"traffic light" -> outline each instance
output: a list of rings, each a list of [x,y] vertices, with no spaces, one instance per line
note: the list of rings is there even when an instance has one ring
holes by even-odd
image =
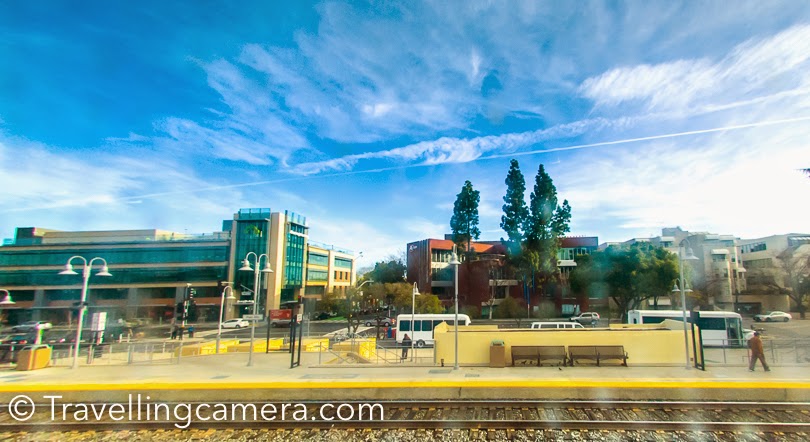
[[[192,288],[189,291],[189,299],[193,299],[196,294],[196,289]]]
[[[176,306],[176,313],[179,319],[180,318],[184,315],[184,303],[182,302],[178,302]]]

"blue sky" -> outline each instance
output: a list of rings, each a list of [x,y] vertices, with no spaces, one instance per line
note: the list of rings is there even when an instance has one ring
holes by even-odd
[[[810,180],[795,169],[810,166],[810,2],[693,2],[495,2],[485,1],[369,2],[20,2],[0,0],[0,237],[10,238],[18,225],[68,230],[158,228],[191,233],[213,232],[239,208],[258,207],[293,211],[309,217],[311,239],[363,252],[369,263],[405,250],[405,243],[448,233],[454,198],[468,178],[481,193],[480,224],[483,239],[497,239],[509,160],[517,157],[530,189],[541,162],[572,207],[572,235],[598,235],[601,242],[656,235],[666,226],[751,237],[810,230]]]

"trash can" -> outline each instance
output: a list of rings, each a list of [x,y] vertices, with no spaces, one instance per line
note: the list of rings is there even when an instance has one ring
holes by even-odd
[[[52,348],[48,345],[31,345],[23,348],[18,354],[16,370],[21,371],[25,371],[46,368],[49,364],[52,353]]]
[[[505,367],[505,348],[504,341],[500,340],[491,340],[490,355],[490,368],[501,368]]]

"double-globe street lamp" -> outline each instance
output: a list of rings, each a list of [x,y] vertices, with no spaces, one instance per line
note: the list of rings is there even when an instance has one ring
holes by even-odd
[[[691,290],[687,289],[684,276],[683,263],[684,260],[699,260],[699,258],[694,255],[691,247],[687,249],[683,246],[684,242],[689,246],[689,242],[685,237],[679,244],[679,271],[680,277],[672,291],[680,291],[681,295],[681,303],[683,319],[686,370],[691,368],[690,361],[688,339],[687,315],[686,296],[686,292]]]
[[[233,288],[230,286],[231,282],[224,283],[227,284],[224,288],[221,294],[221,300],[220,311],[216,344],[216,353],[219,354],[220,352],[220,346],[222,327],[225,300],[235,300],[233,293]],[[226,298],[226,292],[230,295]]]
[[[454,370],[459,370],[458,351],[459,346],[458,343],[458,269],[460,264],[461,264],[458,258],[457,249],[456,245],[454,245],[451,259],[452,260],[448,263],[454,267],[454,287],[455,297],[454,301],[455,307],[454,330],[455,339],[454,356]]]
[[[269,258],[267,254],[258,255],[254,252],[248,252],[246,256],[242,262],[243,266],[238,271],[254,271],[253,302],[253,316],[257,315],[258,303],[257,296],[259,288],[260,277],[260,273],[273,273],[273,270],[269,266]],[[253,354],[255,334],[255,320],[251,320],[251,332],[249,352],[249,357],[247,366],[253,366]],[[255,268],[251,268],[249,259],[251,255],[254,256]],[[259,268],[263,256],[265,259],[265,267],[259,270]]]
[[[83,283],[79,305],[79,309],[78,322],[76,334],[72,368],[77,369],[83,322],[86,309],[86,300],[89,281],[93,264],[97,260],[103,263],[101,270],[95,273],[98,276],[112,276],[108,271],[108,267],[107,262],[103,258],[97,257],[92,258],[89,262],[83,256],[72,256],[65,265],[65,270],[58,273],[61,275],[77,275],[78,273],[74,271],[71,262],[75,259],[80,259],[83,263],[83,272],[82,270]]]

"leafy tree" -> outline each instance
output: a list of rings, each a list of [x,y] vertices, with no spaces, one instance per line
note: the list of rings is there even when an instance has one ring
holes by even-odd
[[[504,215],[502,215],[500,227],[506,232],[510,251],[515,255],[519,250],[524,236],[523,232],[528,220],[528,210],[525,200],[525,180],[523,175],[519,168],[518,160],[512,159],[510,163],[510,168],[505,181],[507,188],[503,208]]]
[[[462,306],[460,313],[468,315],[471,319],[479,319],[481,316],[480,310],[477,306],[471,305],[467,305],[463,307]]]
[[[374,269],[364,275],[364,279],[370,279],[377,283],[396,283],[405,281],[405,275],[407,268],[401,259],[392,255],[387,260],[375,263]]]
[[[638,308],[642,302],[655,296],[668,295],[673,283],[678,277],[678,257],[661,247],[656,247],[648,243],[639,243],[626,248],[612,246],[603,251],[597,251],[590,254],[577,257],[577,268],[571,272],[571,288],[579,293],[596,291],[604,288],[618,308],[623,319],[627,311]]]
[[[454,243],[462,247],[466,241],[466,250],[470,251],[471,240],[480,238],[480,231],[478,227],[479,220],[478,207],[480,200],[480,195],[479,191],[474,190],[471,182],[467,180],[458,195],[454,204],[454,211],[450,223]]]
[[[444,309],[441,305],[439,298],[435,295],[431,294],[422,294],[416,297],[416,313],[433,314],[444,313]]]
[[[571,209],[567,200],[564,200],[562,206],[558,206],[557,192],[552,180],[541,163],[538,169],[534,189],[530,196],[529,215],[526,223],[524,252],[525,262],[530,268],[531,272],[543,283],[557,279],[558,272],[556,258],[559,247],[560,238],[569,232],[569,225],[571,214]]]
[[[513,297],[508,296],[502,300],[495,309],[494,314],[495,318],[502,319],[515,319],[519,328],[522,320],[522,319],[526,314],[525,304]]]

